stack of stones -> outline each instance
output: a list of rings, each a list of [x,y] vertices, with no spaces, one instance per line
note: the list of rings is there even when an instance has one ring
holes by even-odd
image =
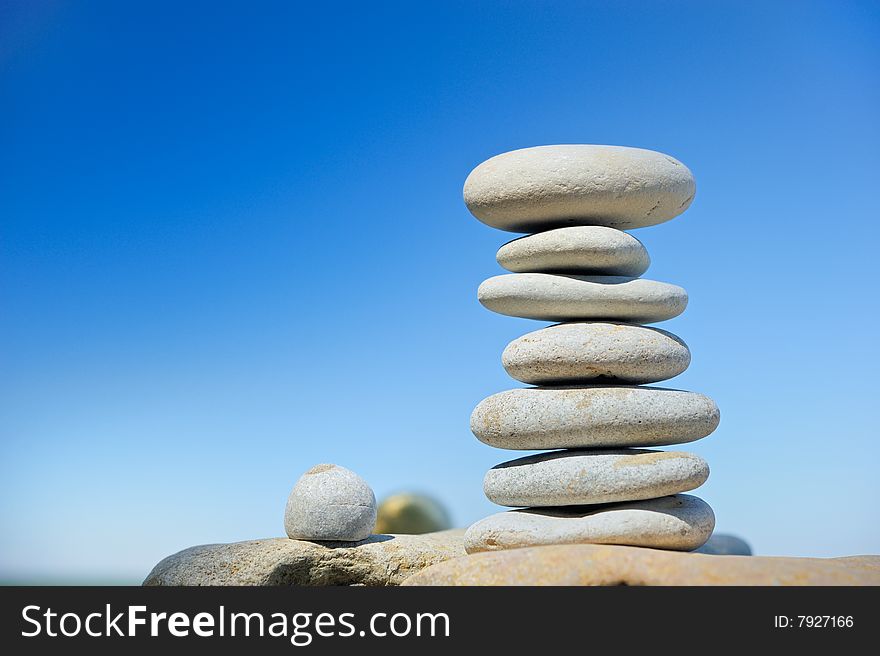
[[[501,314],[557,323],[513,340],[502,353],[502,365],[513,378],[534,386],[497,393],[480,402],[471,416],[471,429],[480,441],[501,449],[550,451],[506,462],[491,469],[484,478],[484,492],[493,503],[519,509],[490,516],[469,527],[464,540],[468,553],[548,544],[599,543],[683,550],[699,548],[711,535],[715,519],[711,508],[699,498],[681,493],[695,489],[707,479],[710,470],[703,459],[691,453],[634,448],[686,443],[708,436],[719,423],[718,407],[702,394],[648,385],[679,375],[690,363],[690,351],[682,340],[667,331],[643,325],[671,319],[684,311],[688,300],[684,288],[640,277],[651,263],[643,244],[624,230],[659,224],[681,214],[691,203],[696,187],[690,170],[672,157],[648,150],[613,146],[564,145],[527,148],[492,157],[472,171],[464,186],[464,199],[471,213],[486,224],[506,231],[532,233],[501,246],[496,258],[511,273],[490,278],[479,287],[478,298],[485,307]]]

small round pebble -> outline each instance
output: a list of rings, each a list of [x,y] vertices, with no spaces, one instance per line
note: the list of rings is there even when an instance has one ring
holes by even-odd
[[[432,497],[424,494],[409,492],[402,492],[387,497],[379,504],[377,521],[375,530],[377,534],[421,534],[447,530],[451,528],[451,522],[447,509],[439,501]]]
[[[725,534],[713,533],[706,543],[696,550],[696,553],[715,555],[752,556],[753,552],[749,544],[741,538],[733,535]]]
[[[333,464],[319,464],[307,471],[297,482],[290,494],[286,506],[284,522],[287,535],[293,539],[330,541],[359,541],[371,536],[377,517],[377,505],[374,493],[364,479],[346,468]]]

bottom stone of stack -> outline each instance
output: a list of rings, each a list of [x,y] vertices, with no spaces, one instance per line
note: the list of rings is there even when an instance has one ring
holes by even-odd
[[[466,530],[464,541],[465,550],[469,553],[556,544],[607,544],[648,547],[684,551],[696,549],[706,542],[714,529],[715,517],[711,507],[699,498],[690,495],[679,494],[670,496],[628,503],[620,503],[595,506],[573,506],[561,508],[530,508],[499,513],[479,521]]]

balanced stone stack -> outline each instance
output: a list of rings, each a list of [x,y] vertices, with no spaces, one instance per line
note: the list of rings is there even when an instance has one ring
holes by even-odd
[[[502,245],[496,259],[510,273],[490,278],[479,287],[478,298],[487,309],[506,315],[559,323],[534,331],[511,342],[503,352],[502,365],[513,378],[533,386],[498,393],[480,402],[471,416],[471,429],[480,441],[501,449],[551,451],[506,462],[491,469],[484,478],[484,492],[493,503],[518,509],[493,515],[469,527],[464,539],[468,553],[549,544],[596,543],[688,550],[700,547],[711,535],[715,522],[712,509],[699,498],[681,493],[698,488],[709,476],[708,463],[692,453],[641,448],[692,442],[710,434],[719,423],[719,410],[711,399],[696,393],[648,385],[679,375],[690,363],[690,351],[682,340],[667,331],[643,325],[671,319],[684,311],[688,300],[684,288],[640,277],[651,263],[643,244],[624,230],[659,224],[681,214],[690,204],[696,191],[691,171],[672,157],[648,150],[612,146],[564,145],[527,148],[495,156],[475,168],[464,184],[464,199],[471,213],[486,224],[506,231],[534,233]]]

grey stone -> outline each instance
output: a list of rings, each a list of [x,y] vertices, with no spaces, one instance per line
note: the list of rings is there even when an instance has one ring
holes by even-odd
[[[651,383],[671,378],[683,372],[689,365],[691,357],[688,347],[681,339],[671,333],[655,328],[620,323],[591,322],[560,324],[529,333],[511,342],[502,353],[502,364],[509,375],[518,380],[537,385],[545,384],[574,383],[606,380],[627,383]]]
[[[475,168],[465,181],[463,193],[466,205],[474,216],[492,227],[515,232],[535,232],[573,225],[599,225],[622,229],[630,229],[658,224],[679,215],[689,207],[695,194],[694,178],[686,166],[670,156],[654,151],[627,147],[595,145],[549,145],[516,150],[490,158]]]
[[[514,510],[496,514],[479,521],[466,530],[464,540],[465,550],[470,553],[546,545],[571,544],[613,544],[688,551],[701,546],[708,538],[714,527],[715,520],[713,510],[701,499],[688,495],[677,495],[661,498],[604,506]]]
[[[746,541],[738,537],[733,535],[713,533],[705,544],[696,550],[697,553],[716,555],[727,555],[748,556],[752,556],[752,549]]]
[[[488,471],[484,479],[484,491],[488,499],[499,505],[517,507],[552,507],[611,503],[641,500],[667,496],[695,489],[704,483],[709,474],[709,465],[701,458],[692,453],[629,449],[625,450],[577,450],[548,452],[505,462]]]
[[[286,507],[284,520],[286,533],[291,539],[350,541],[363,540],[372,533],[377,517],[377,503],[372,489],[361,477],[346,468],[331,464],[320,464],[307,471],[298,481],[289,495]]]
[[[274,538],[226,544],[216,544],[191,547],[164,559],[154,567],[142,584],[150,586],[250,586],[292,585],[315,586],[343,585],[394,586],[424,568],[464,554],[461,529],[420,535],[374,535],[359,543],[341,542],[314,542]]]
[[[716,428],[720,420],[719,409],[711,399],[698,393],[653,387],[594,386],[584,387],[513,389],[487,397],[473,411],[470,422],[471,430],[480,441],[498,448],[534,450],[565,448],[608,448],[636,446],[657,446],[690,442],[707,436]]]
[[[646,249],[638,239],[617,229],[600,226],[579,226],[551,230],[519,238],[505,244],[497,251],[496,260],[501,266],[512,272],[570,273],[588,275],[606,275],[638,277],[646,271],[650,264],[650,258]]]
[[[651,323],[670,319],[682,313],[687,305],[687,293],[683,288],[667,283],[639,278],[612,276],[581,276],[538,273],[515,273],[491,277],[478,287],[478,300],[488,309],[504,315],[550,321],[613,320],[635,323]]]

